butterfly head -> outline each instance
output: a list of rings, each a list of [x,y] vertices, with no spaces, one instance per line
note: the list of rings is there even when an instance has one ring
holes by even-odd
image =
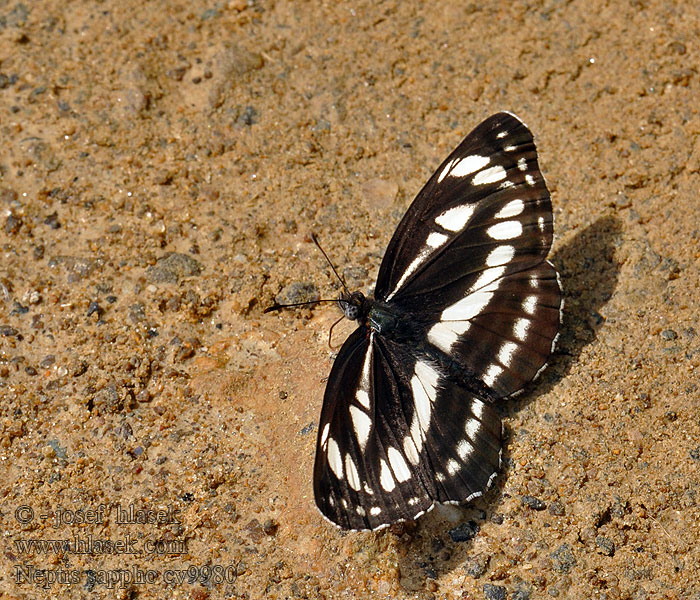
[[[357,291],[349,294],[346,292],[342,292],[338,300],[338,304],[344,315],[344,316],[350,320],[360,320],[366,312],[366,298],[361,292]]]

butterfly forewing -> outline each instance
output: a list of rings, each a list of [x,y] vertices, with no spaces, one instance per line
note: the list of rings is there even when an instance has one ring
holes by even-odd
[[[545,260],[552,242],[552,212],[549,194],[539,169],[534,141],[529,130],[519,119],[508,113],[498,113],[485,121],[468,136],[438,169],[411,205],[391,241],[379,272],[376,296],[409,313],[419,310],[428,340],[440,350],[469,369],[500,397],[514,393],[537,374],[549,356],[559,323],[561,295],[555,271]]]
[[[459,248],[479,248],[485,244],[494,247],[517,231],[516,226],[509,227],[506,223],[518,222],[524,225],[536,223],[539,216],[544,218],[543,230],[538,227],[536,250],[532,249],[539,257],[538,263],[545,258],[552,241],[552,216],[549,195],[539,169],[534,141],[528,128],[516,116],[503,112],[489,117],[470,133],[440,166],[419,193],[407,211],[391,239],[380,268],[375,291],[376,298],[386,300],[412,293],[411,282],[416,281],[414,287],[424,288],[430,279],[425,271],[427,264],[439,262],[437,270],[445,277],[445,264],[453,266],[444,254],[459,239]],[[463,253],[456,252],[465,272],[484,269],[486,254]],[[486,230],[493,225],[500,225],[489,234]]]
[[[328,519],[346,529],[375,529],[400,520],[417,518],[437,502],[464,502],[484,492],[499,469],[501,448],[501,422],[492,402],[516,392],[539,373],[552,350],[559,326],[562,298],[556,271],[546,260],[552,241],[552,212],[549,194],[539,168],[532,133],[518,118],[508,113],[497,113],[478,126],[441,165],[410,206],[390,242],[379,270],[375,294],[357,329],[342,346],[329,377],[320,422],[314,476],[314,492],[317,505]]]

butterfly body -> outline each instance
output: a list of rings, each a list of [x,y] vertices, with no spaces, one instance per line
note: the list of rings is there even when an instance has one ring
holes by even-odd
[[[414,200],[392,237],[379,270],[373,297],[357,292],[342,295],[338,302],[345,316],[359,324],[342,346],[330,372],[321,413],[314,471],[314,496],[322,515],[344,529],[378,529],[400,520],[415,519],[438,503],[464,503],[482,494],[491,484],[501,465],[502,427],[495,403],[519,390],[541,372],[557,338],[562,302],[557,273],[546,259],[552,240],[552,212],[549,194],[539,168],[531,131],[511,113],[497,113],[478,126],[445,160]]]

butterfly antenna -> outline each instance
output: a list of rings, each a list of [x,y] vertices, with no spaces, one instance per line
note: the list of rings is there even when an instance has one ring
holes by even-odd
[[[332,345],[332,332],[335,326],[342,321],[345,317],[345,315],[342,315],[339,319],[334,322],[329,331],[328,344],[329,347],[331,351],[335,352],[335,348]]]
[[[328,302],[337,302],[337,299],[320,299],[318,300],[314,300],[295,303],[284,304],[276,303],[268,307],[263,310],[263,314],[282,309],[286,308],[302,306],[321,303]]]
[[[341,284],[345,292],[349,297],[350,293],[344,280],[339,274],[333,264],[324,250],[321,246],[317,239],[316,235],[312,231],[311,236],[313,241],[323,255]]]

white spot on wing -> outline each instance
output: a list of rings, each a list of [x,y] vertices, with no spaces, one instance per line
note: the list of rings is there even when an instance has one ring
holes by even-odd
[[[358,515],[363,517],[366,516],[366,512],[362,506],[357,506],[356,508],[356,512]]]
[[[518,160],[517,166],[520,171],[524,171],[527,170],[527,163],[525,158],[521,156]]]
[[[509,367],[512,361],[513,354],[514,354],[517,348],[516,344],[512,342],[505,342],[501,347],[498,354],[498,359],[504,366]]]
[[[492,226],[487,229],[487,234],[493,239],[500,240],[516,238],[522,234],[522,224],[516,220],[512,220],[510,221],[506,221]]]
[[[414,369],[416,374],[425,388],[432,402],[435,400],[436,390],[440,376],[440,374],[430,363],[420,360],[417,361]]]
[[[483,413],[485,404],[481,400],[473,399],[470,408],[474,416],[479,420],[483,420]]]
[[[411,384],[417,419],[421,431],[423,432],[427,431],[429,425],[431,410],[430,400],[420,382],[415,375],[411,380]]]
[[[326,423],[322,431],[320,442],[321,446],[324,446],[326,442],[328,436],[330,425],[330,423]]]
[[[535,185],[535,181],[534,177],[530,174],[526,174],[525,177],[526,182],[531,186],[533,186]]]
[[[523,341],[525,340],[530,324],[529,319],[523,318],[519,318],[515,323],[513,327],[513,334],[518,340]]]
[[[528,296],[523,303],[523,310],[528,314],[533,315],[535,311],[537,302],[537,297],[533,295],[534,296]]]
[[[451,476],[454,476],[460,469],[460,464],[451,458],[446,464],[446,468],[448,472]]]
[[[376,506],[370,509],[370,515],[375,516],[381,514],[382,510],[380,507]]]
[[[380,483],[382,487],[386,492],[390,492],[394,489],[396,484],[392,475],[385,461],[382,458],[380,461]]]
[[[359,478],[358,472],[355,464],[352,458],[349,453],[346,453],[345,462],[345,467],[347,479],[348,483],[353,490],[358,491],[361,489],[361,484]]]
[[[454,164],[456,159],[453,159],[453,160],[447,163],[438,177],[437,182],[440,183],[446,176]]]
[[[444,234],[433,232],[428,236],[427,241],[427,245],[433,248],[438,248],[444,244],[449,237]]]
[[[432,249],[428,248],[424,248],[408,266],[392,291],[387,297],[387,301],[391,300],[396,293],[408,279],[418,268],[432,252]]]
[[[464,158],[455,164],[453,169],[450,174],[450,176],[462,177],[473,173],[485,167],[490,162],[490,158],[488,157],[477,155],[472,155]]]
[[[414,441],[411,435],[407,435],[404,439],[403,445],[404,453],[411,464],[415,466],[419,463],[419,454]]]
[[[417,452],[420,453],[422,447],[424,436],[423,431],[421,427],[421,423],[417,410],[413,415],[410,430],[410,434],[414,444]]]
[[[355,434],[361,449],[364,451],[367,443],[371,428],[371,419],[366,413],[356,407],[351,405],[349,410],[352,421]]]
[[[436,217],[435,222],[446,230],[455,232],[460,231],[464,228],[474,212],[474,205],[465,204],[451,208]]]
[[[502,130],[504,131],[499,132],[496,137],[499,139],[501,139],[509,135],[507,130]]]
[[[524,209],[524,204],[523,200],[519,199],[515,199],[506,204],[497,214],[496,212],[495,218],[501,219],[514,217],[522,213]]]
[[[462,461],[465,461],[467,457],[471,454],[472,446],[465,440],[461,440],[457,446],[457,453],[459,457]]]
[[[481,290],[490,292],[495,290],[498,286],[497,282],[502,276],[505,273],[506,267],[502,266],[494,267],[484,269],[480,275],[469,290],[474,291]],[[496,287],[489,287],[493,285]]]
[[[329,466],[338,479],[343,478],[343,466],[342,459],[337,442],[333,438],[329,438],[327,445],[327,457]]]
[[[443,322],[456,321],[467,321],[480,314],[490,301],[493,296],[493,292],[480,291],[468,295],[443,311],[441,318]],[[432,330],[438,328],[433,337],[437,340],[442,339],[446,336],[449,336],[449,330],[453,331],[457,334],[459,330],[445,323],[441,323],[431,328],[429,335],[434,332]],[[445,325],[447,329],[437,326]]]
[[[396,479],[400,482],[406,482],[411,476],[410,470],[403,457],[395,448],[391,447],[388,451],[388,456],[390,465]]]
[[[370,406],[369,397],[368,392],[370,388],[370,374],[372,361],[373,347],[373,332],[370,336],[370,341],[364,359],[360,384],[360,388],[357,390],[356,395],[357,401],[369,411]]]
[[[498,365],[493,364],[489,366],[489,367],[483,377],[483,381],[487,386],[492,387],[495,380],[504,370]]]
[[[515,253],[515,249],[513,246],[503,245],[504,246],[499,246],[490,252],[486,259],[486,264],[490,267],[503,265],[509,263],[512,259]]]
[[[415,366],[415,373],[410,382],[414,403],[415,412],[411,429],[411,433],[418,450],[422,447],[422,436],[429,428],[432,405],[436,397],[436,390],[439,378],[439,374],[428,362],[418,360]],[[420,432],[416,431],[419,427]],[[414,435],[418,432],[418,436]]]
[[[482,185],[499,182],[506,178],[506,172],[504,168],[499,165],[497,165],[486,169],[485,169],[476,174],[472,180],[473,185]]]
[[[476,435],[480,429],[481,425],[478,420],[473,419],[469,419],[465,425],[465,432],[469,438],[473,440],[476,439]]]
[[[367,391],[359,388],[356,392],[356,400],[364,407],[369,411],[370,405],[370,400]]]
[[[471,326],[470,321],[442,321],[434,325],[428,332],[428,338],[431,343],[450,355],[452,346],[456,343],[460,335],[464,334]]]

